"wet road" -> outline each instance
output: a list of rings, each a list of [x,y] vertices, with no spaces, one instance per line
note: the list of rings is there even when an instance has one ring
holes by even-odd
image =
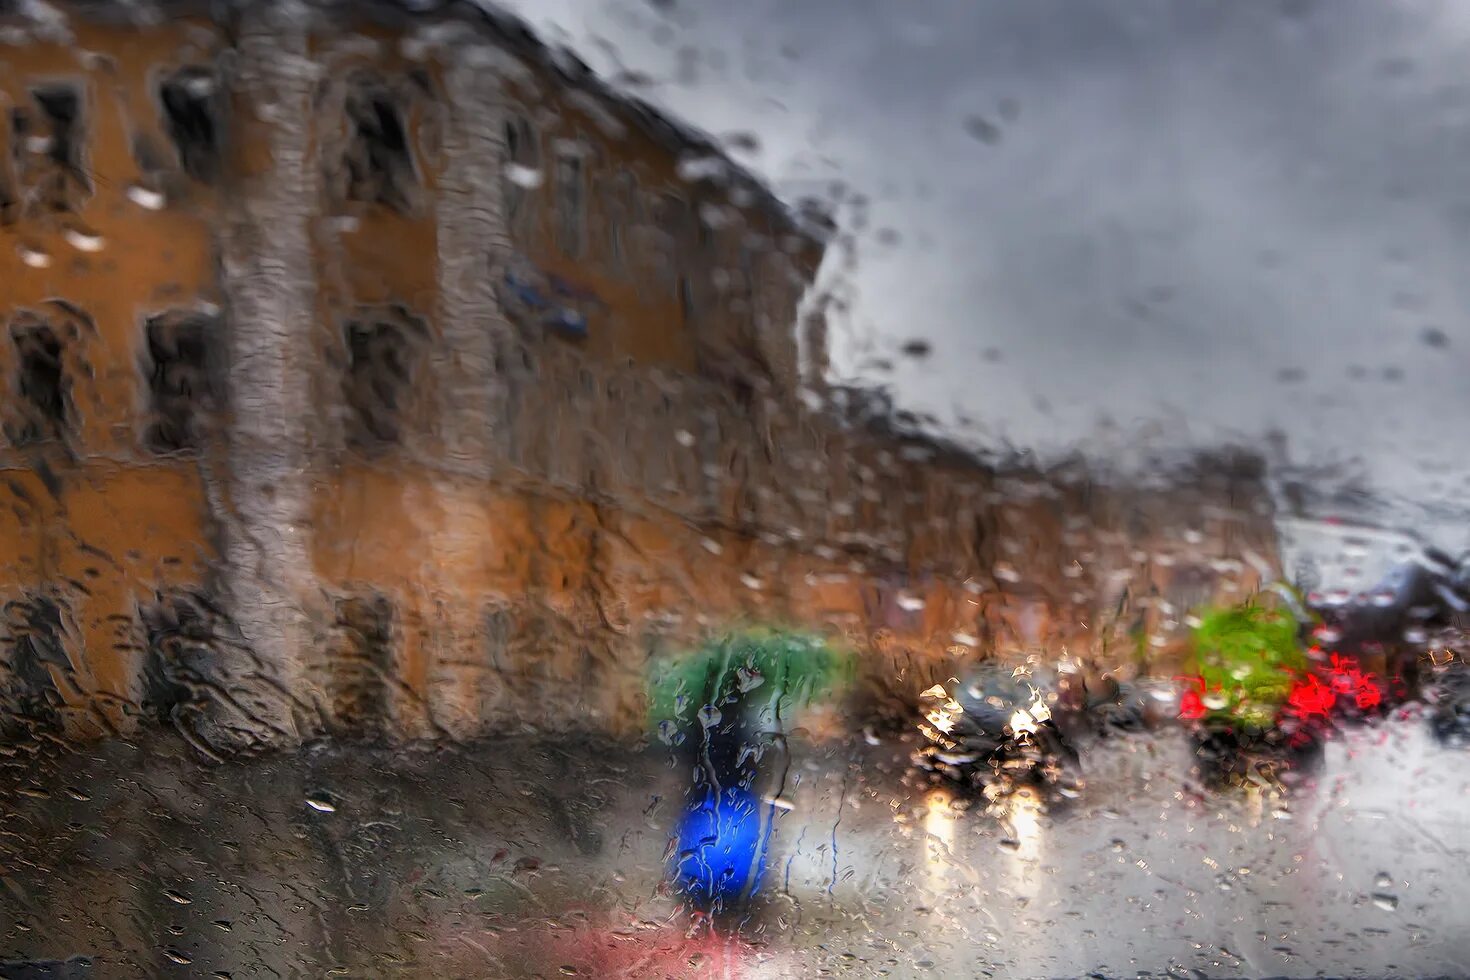
[[[661,884],[680,782],[661,748],[509,739],[453,749],[325,749],[205,768],[172,738],[8,758],[0,797],[0,960],[87,958],[68,967],[74,976],[702,977],[903,976],[1462,976],[1470,972],[1467,805],[1470,755],[1438,746],[1414,711],[1345,733],[1287,789],[1205,790],[1179,734],[1115,737],[1086,751],[1086,783],[1076,800],[1048,803],[1028,792],[993,802],[932,789],[908,775],[902,742],[798,745],[787,810],[778,818],[762,906],[735,938],[694,928]]]

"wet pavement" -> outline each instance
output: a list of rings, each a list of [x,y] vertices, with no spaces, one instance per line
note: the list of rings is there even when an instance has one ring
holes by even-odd
[[[447,748],[312,747],[298,753],[207,767],[164,733],[141,742],[19,751],[8,759],[0,800],[0,961],[77,960],[48,974],[11,964],[0,976],[464,977],[1147,976],[1453,976],[1470,974],[1467,802],[1470,755],[1433,741],[1427,719],[1412,705],[1377,723],[1341,732],[1318,760],[1280,785],[1207,789],[1181,733],[1116,736],[1084,748],[1085,784],[1075,799],[1046,800],[1031,790],[992,800],[931,787],[910,771],[906,738],[797,744],[759,904],[739,929],[693,922],[663,884],[681,783],[664,747],[518,739]]]

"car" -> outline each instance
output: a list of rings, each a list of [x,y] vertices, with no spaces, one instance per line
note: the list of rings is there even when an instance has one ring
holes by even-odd
[[[977,788],[1001,782],[1017,783],[1037,781],[1053,784],[1075,781],[1079,774],[1078,755],[1054,718],[1054,712],[1061,709],[1062,689],[1057,672],[1028,664],[1014,666],[988,661],[967,674],[965,681],[934,685],[921,694],[919,730],[925,740],[912,757],[916,766],[937,778]]]

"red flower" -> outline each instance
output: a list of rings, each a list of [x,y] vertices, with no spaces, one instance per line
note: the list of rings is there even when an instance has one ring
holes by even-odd
[[[1288,694],[1287,703],[1299,717],[1304,719],[1316,715],[1327,716],[1335,704],[1337,695],[1333,688],[1326,685],[1316,676],[1309,675],[1293,684]]]
[[[1184,691],[1180,698],[1180,718],[1187,720],[1198,720],[1206,715],[1206,710],[1200,692],[1194,689]]]

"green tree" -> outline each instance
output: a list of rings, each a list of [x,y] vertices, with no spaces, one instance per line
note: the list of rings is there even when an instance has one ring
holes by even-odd
[[[1192,671],[1203,683],[1202,697],[1206,720],[1223,720],[1258,728],[1269,727],[1288,695],[1294,678],[1308,669],[1308,660],[1299,643],[1299,624],[1287,611],[1248,602],[1235,606],[1204,611],[1192,636]]]

